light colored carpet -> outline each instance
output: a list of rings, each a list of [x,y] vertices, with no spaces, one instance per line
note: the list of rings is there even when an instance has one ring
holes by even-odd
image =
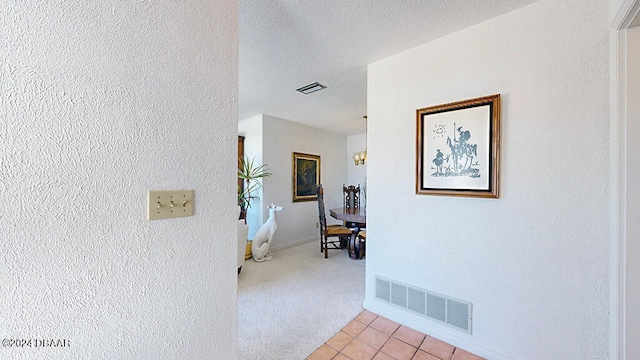
[[[351,260],[346,250],[334,250],[329,252],[329,258],[325,259],[319,248],[319,241],[313,241],[274,252],[272,260],[258,263],[251,259],[246,261],[238,280],[239,360],[303,360],[346,325],[362,311],[365,291],[365,260]]]

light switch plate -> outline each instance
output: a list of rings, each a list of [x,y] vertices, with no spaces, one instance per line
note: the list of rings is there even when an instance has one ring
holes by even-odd
[[[148,193],[148,220],[192,216],[194,207],[194,190],[150,190]]]

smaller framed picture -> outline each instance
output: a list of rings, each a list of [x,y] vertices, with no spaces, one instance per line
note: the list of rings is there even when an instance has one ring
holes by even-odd
[[[416,110],[417,133],[416,142],[416,195],[435,195],[498,198],[499,194],[500,108],[500,94],[488,96],[451,103],[433,106]]]
[[[321,179],[321,160],[319,155],[315,155],[293,152],[292,166],[293,196],[293,202],[312,201],[317,201],[317,196],[316,191]]]

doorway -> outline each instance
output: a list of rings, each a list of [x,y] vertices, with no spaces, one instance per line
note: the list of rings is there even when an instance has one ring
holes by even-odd
[[[640,160],[636,154],[640,151],[640,104],[637,100],[640,95],[640,25],[640,0],[624,0],[613,23],[615,31],[611,40],[615,50],[613,64],[618,66],[612,70],[612,125],[611,142],[612,164],[611,180],[612,184],[612,217],[611,298],[610,359],[640,359],[640,343],[636,341],[640,336],[640,310],[637,306],[640,301],[640,242],[640,224],[635,220],[640,218],[640,190],[637,186],[640,181]]]
[[[640,359],[640,342],[636,341],[640,336],[640,311],[638,307],[640,303],[640,241],[640,224],[635,220],[640,219],[640,188],[636,185],[640,184],[640,159],[637,155],[640,151],[640,99],[640,25],[627,30],[627,81],[626,104],[627,108],[626,155],[626,189],[627,193],[626,200],[626,228],[627,265],[626,272],[626,305],[627,321],[626,328],[627,350],[626,359]]]

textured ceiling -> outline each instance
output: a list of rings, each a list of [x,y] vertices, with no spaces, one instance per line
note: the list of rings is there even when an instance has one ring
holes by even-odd
[[[365,125],[363,117],[366,113],[366,73],[368,64],[448,34],[500,15],[531,3],[536,0],[292,0],[240,0],[239,81],[239,118],[243,119],[260,113],[346,135],[363,134]],[[309,95],[301,94],[294,89],[318,81],[328,88]]]

